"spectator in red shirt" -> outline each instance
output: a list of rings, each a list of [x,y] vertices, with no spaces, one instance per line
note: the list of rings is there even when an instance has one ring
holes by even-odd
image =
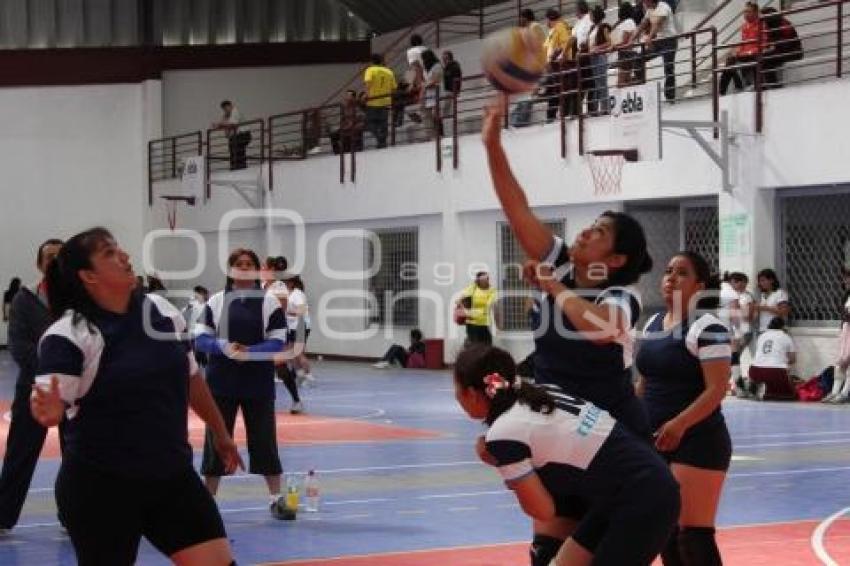
[[[753,84],[756,58],[766,41],[759,42],[759,35],[762,26],[759,20],[759,8],[757,3],[749,0],[745,5],[743,16],[744,20],[741,30],[741,43],[734,52],[726,58],[726,67],[721,74],[720,83],[720,95],[726,95],[730,82],[734,82],[737,90],[742,90],[745,84]]]

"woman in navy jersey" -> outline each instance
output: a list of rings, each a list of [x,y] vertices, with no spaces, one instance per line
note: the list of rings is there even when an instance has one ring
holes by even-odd
[[[653,266],[642,227],[634,218],[619,212],[604,212],[592,225],[581,231],[571,246],[555,235],[534,215],[523,190],[512,172],[500,140],[505,99],[501,98],[487,109],[482,134],[494,187],[505,214],[522,248],[530,259],[526,264],[525,277],[542,291],[540,325],[535,331],[534,377],[537,383],[555,384],[605,410],[639,436],[649,438],[649,426],[644,407],[636,397],[631,377],[632,351],[632,329],[640,314],[640,305],[636,297],[626,286],[634,283]],[[544,556],[532,563],[549,564],[546,560],[569,533],[575,523],[562,518],[554,525],[535,524],[535,541],[532,547],[533,556]],[[577,520],[583,513],[582,504],[577,501],[572,517]]]
[[[523,382],[516,374],[515,364],[508,352],[492,347],[476,345],[461,352],[455,366],[455,397],[470,418],[482,420],[488,427],[486,435],[478,441],[477,451],[484,462],[497,467],[508,488],[514,491],[524,512],[542,522],[550,522],[562,513],[569,500],[579,494],[588,501],[588,510],[569,539],[557,549],[555,559],[545,564],[563,565],[632,566],[649,565],[662,549],[674,527],[679,510],[678,486],[664,463],[647,443],[633,434],[604,411],[580,398],[566,394],[556,385],[535,386]]]
[[[259,278],[260,260],[252,250],[236,249],[228,258],[229,271],[225,290],[210,297],[195,331],[195,349],[208,354],[207,381],[230,433],[234,430],[237,411],[241,409],[246,431],[250,473],[264,476],[270,496],[270,511],[275,518],[284,519],[281,491],[282,468],[278,451],[275,407],[274,356],[283,350],[287,333],[285,316],[278,297],[261,289]],[[208,431],[201,469],[210,492],[215,496],[222,476],[228,473],[213,447],[211,435]]]
[[[662,554],[664,566],[714,566],[722,564],[714,536],[716,512],[732,453],[731,441],[720,406],[726,392],[731,359],[731,337],[728,329],[711,311],[719,305],[719,280],[711,274],[706,260],[694,252],[679,252],[669,261],[662,282],[661,289],[667,309],[647,321],[636,362],[640,376],[639,387],[648,410],[653,429],[656,449],[666,458],[681,487],[682,510],[677,531]]]
[[[58,319],[46,332],[40,344],[38,377],[31,401],[32,415],[44,426],[56,426],[66,413],[63,458],[54,493],[80,565],[133,565],[142,535],[176,564],[222,566],[234,563],[217,506],[192,468],[192,450],[188,440],[187,408],[191,407],[208,424],[215,449],[230,472],[242,463],[185,339],[185,322],[177,309],[160,296],[133,292],[137,282],[127,255],[104,228],[94,228],[68,239],[47,272],[47,289],[51,313]]]

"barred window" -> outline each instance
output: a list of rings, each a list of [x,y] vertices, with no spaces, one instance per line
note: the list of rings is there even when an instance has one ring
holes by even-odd
[[[850,249],[850,192],[820,191],[806,188],[806,195],[794,190],[779,194],[778,264],[777,271],[783,286],[789,293],[792,310],[791,316],[795,323],[810,326],[831,325],[840,318],[841,311],[842,285],[841,268],[849,259],[846,255]]]
[[[516,331],[531,330],[526,304],[526,300],[532,296],[531,287],[522,280],[522,265],[527,258],[509,225],[503,221],[499,226],[500,259],[499,272],[499,291],[504,295],[500,300],[500,307],[503,314],[503,330]],[[555,235],[563,238],[565,233],[565,220],[552,220],[543,222]]]
[[[707,262],[713,273],[719,273],[719,226],[718,207],[714,205],[683,205],[683,229],[684,249],[693,252],[699,253]]]
[[[677,252],[684,249],[696,252],[704,257],[713,271],[717,272],[719,264],[719,230],[717,205],[709,201],[682,200],[677,202],[631,205],[626,207],[626,211],[640,222],[647,238],[647,249],[653,261],[653,269],[648,273],[643,275],[635,285],[641,299],[643,316],[647,317],[666,308],[659,288],[668,260]]]
[[[374,231],[380,246],[376,246],[373,239],[366,239],[366,267],[367,271],[379,261],[377,272],[367,280],[367,290],[375,299],[369,317],[369,323],[405,327],[418,327],[418,229],[413,227],[388,230]]]

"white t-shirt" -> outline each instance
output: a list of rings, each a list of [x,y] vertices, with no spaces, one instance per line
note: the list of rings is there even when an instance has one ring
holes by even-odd
[[[279,299],[285,299],[289,296],[289,292],[287,286],[281,280],[276,280],[271,282],[265,290]]]
[[[765,296],[763,295],[759,305],[763,306],[776,307],[783,303],[787,303],[789,300],[788,294],[782,289],[778,289]],[[759,312],[759,320],[758,329],[760,333],[766,331],[771,320],[777,316],[771,312]]]
[[[296,288],[289,293],[286,312],[287,324],[288,330],[293,331],[298,327],[299,318],[298,311],[303,310],[301,317],[304,320],[305,328],[309,329],[311,327],[310,323],[309,310],[306,295],[302,290]]]
[[[668,37],[674,34],[673,12],[670,6],[662,0],[659,0],[655,8],[646,11],[645,16],[652,23],[656,22],[664,17],[664,22],[659,25],[656,38],[661,38]]]
[[[407,58],[409,66],[412,66],[413,63],[418,61],[422,65],[422,54],[427,48],[421,45],[419,46],[410,47],[407,51]]]
[[[588,43],[589,38],[589,34],[593,25],[590,14],[586,14],[578,21],[573,29],[573,35],[576,39],[578,47]]]
[[[627,18],[620,22],[612,29],[611,38],[612,45],[615,46],[622,42],[626,33],[630,33],[633,40],[634,38],[634,34],[637,30],[637,26],[632,18]]]
[[[737,313],[733,305],[738,299],[738,294],[730,283],[726,282],[722,282],[720,286],[718,318],[730,329],[734,328],[733,319],[737,318]]]
[[[741,316],[738,327],[741,337],[752,332],[751,323],[749,319],[744,317],[744,315],[751,316],[752,314],[752,306],[755,301],[754,297],[746,290],[738,294],[738,303],[741,310]]]
[[[793,341],[787,333],[781,330],[768,330],[759,336],[757,343],[755,355],[752,365],[759,367],[770,368],[777,368],[788,369],[788,354],[797,352]]]
[[[436,106],[437,98],[437,92],[441,85],[443,73],[443,69],[441,63],[435,63],[430,70],[425,71],[424,76],[424,85],[434,84],[425,90],[425,108],[433,108]]]

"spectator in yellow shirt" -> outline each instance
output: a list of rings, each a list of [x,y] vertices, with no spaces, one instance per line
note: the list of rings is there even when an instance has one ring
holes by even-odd
[[[397,87],[396,80],[393,71],[385,66],[382,55],[376,53],[371,56],[371,64],[366,70],[364,76],[367,97],[366,106],[366,129],[375,136],[378,148],[384,148],[387,144],[388,122],[390,106],[392,101],[391,96]]]
[[[568,24],[562,19],[559,11],[553,7],[546,11],[547,25],[549,29],[548,35],[544,43],[548,65],[547,70],[550,74],[547,78],[544,95],[547,99],[547,122],[553,121],[556,117],[559,103],[561,72],[574,67],[571,30]],[[564,76],[564,91],[576,90],[577,78],[573,72]],[[573,114],[575,104],[570,103],[572,95],[565,98],[565,106],[568,114]]]
[[[492,345],[492,335],[490,330],[491,310],[497,318],[499,314],[495,309],[495,303],[498,294],[497,290],[490,286],[489,275],[486,271],[481,271],[476,274],[475,281],[464,290],[462,297],[457,304],[466,309],[467,317],[465,322],[467,334],[467,344],[478,343]]]

